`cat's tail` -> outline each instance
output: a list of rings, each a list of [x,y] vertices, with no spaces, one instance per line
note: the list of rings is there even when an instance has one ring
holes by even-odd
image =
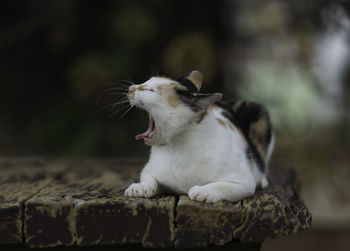
[[[232,110],[233,110],[236,117],[238,123],[244,135],[248,140],[254,159],[256,159],[258,165],[261,170],[266,173],[269,160],[272,154],[274,146],[274,134],[272,126],[269,115],[267,109],[263,106],[259,104],[251,102],[243,101],[240,100],[235,102],[231,103]]]

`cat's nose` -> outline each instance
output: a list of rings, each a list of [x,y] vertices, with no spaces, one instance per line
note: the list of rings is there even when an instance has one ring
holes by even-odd
[[[134,85],[131,85],[128,89],[128,95],[127,95],[130,100],[134,98],[135,92],[135,90],[138,88]]]

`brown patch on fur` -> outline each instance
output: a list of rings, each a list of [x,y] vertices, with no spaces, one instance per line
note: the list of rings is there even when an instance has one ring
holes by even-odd
[[[227,121],[228,124],[231,130],[234,131],[235,129],[234,125],[229,121]]]
[[[186,78],[188,79],[195,85],[198,91],[200,90],[203,78],[202,73],[201,73],[197,71],[192,71],[188,77]]]
[[[230,120],[226,119],[224,120],[217,118],[215,119],[223,121],[221,122],[219,121],[220,124],[223,125],[222,123],[224,123],[224,127],[229,127],[233,132],[235,129],[235,127]],[[215,104],[211,104],[213,105],[210,105],[205,114],[206,115],[207,115],[209,110],[214,108],[215,106],[215,108],[220,110],[222,114],[223,113],[225,113],[228,115],[226,116],[231,116],[228,112]]]
[[[135,95],[135,91],[130,91],[128,92],[129,98],[133,99]]]
[[[227,125],[224,120],[223,120],[219,118],[215,118],[218,122],[219,124],[226,128],[227,126]]]
[[[167,88],[167,87],[163,85],[160,85],[156,87],[156,88],[160,94],[163,94],[164,89]]]
[[[177,89],[185,91],[188,91],[187,87],[184,86],[178,83],[172,83],[168,86],[170,86]]]
[[[247,141],[243,133],[240,128],[233,125],[231,121],[228,121],[230,129],[234,130],[232,131],[237,130],[242,140],[246,146],[248,145]],[[230,114],[224,109],[216,105],[215,106],[216,108],[221,110],[221,112],[227,114],[228,118],[229,117],[232,115]],[[243,102],[242,100],[241,104]]]
[[[157,87],[157,89],[161,95],[166,97],[166,102],[167,100],[168,104],[174,108],[178,107],[181,103],[181,102],[175,91],[175,88],[179,89],[183,87],[184,86],[174,83],[172,83],[168,85],[161,85]],[[186,87],[185,90],[187,89]]]
[[[266,154],[265,150],[268,142],[266,142],[266,133],[268,128],[265,117],[261,118],[257,121],[251,124],[250,127],[255,129],[250,131],[250,135],[249,136],[255,145],[259,153],[264,160],[265,162],[266,158]]]
[[[179,99],[176,95],[175,93],[170,93],[167,97],[167,101],[169,105],[175,108],[179,106],[181,103]]]
[[[232,106],[232,110],[235,112],[237,112],[239,108],[244,101],[243,100],[239,100],[235,102]]]
[[[264,118],[260,118],[259,120],[251,124],[251,128],[254,128],[254,132],[253,130],[250,134],[251,139],[252,138],[259,138],[259,142],[260,141],[264,142],[266,139],[265,134],[267,130],[267,126],[266,122]]]
[[[146,87],[142,85],[139,85],[137,88],[137,90],[142,91],[146,90]]]

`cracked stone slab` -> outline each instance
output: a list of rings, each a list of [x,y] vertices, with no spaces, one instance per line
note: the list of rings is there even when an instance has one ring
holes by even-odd
[[[278,236],[296,234],[308,230],[311,226],[311,214],[300,199],[298,194],[299,186],[293,172],[275,166],[270,172],[269,176],[270,184],[269,189],[258,190],[254,196],[235,203],[224,202],[222,201],[212,204],[191,201],[187,196],[181,196],[177,208],[175,239],[175,247],[183,248],[204,247],[210,244],[222,245],[233,240],[238,239],[243,243],[261,242],[267,237],[273,238]]]
[[[9,160],[0,158],[0,244],[20,243],[24,240],[27,245],[32,247],[85,246],[107,245],[114,244],[123,246],[133,244],[145,247],[173,247],[180,248],[225,246],[234,243],[250,243],[239,248],[253,247],[257,250],[260,243],[268,236],[273,237],[298,233],[309,229],[311,225],[311,215],[299,197],[299,185],[293,172],[277,167],[270,170],[269,179],[271,184],[268,189],[258,190],[254,196],[235,203],[222,201],[214,204],[194,202],[184,195],[180,196],[177,203],[174,196],[161,196],[150,199],[142,198],[127,198],[123,196],[124,189],[138,178],[143,163],[132,161],[119,161],[83,160],[85,161],[16,159]]]
[[[89,160],[70,164],[60,180],[55,181],[26,202],[25,227],[26,244],[32,247],[46,247],[78,245],[79,246],[113,244],[141,244],[146,247],[167,247],[172,245],[174,236],[174,217],[175,198],[171,196],[148,199],[142,198],[125,198],[122,192],[130,183],[138,178],[141,167],[140,163],[133,162],[93,161]]]
[[[205,247],[209,244],[222,245],[233,240],[232,231],[237,228],[243,223],[244,219],[243,209],[240,202],[236,203],[231,203],[224,201],[220,201],[215,204],[192,201],[186,195],[180,196],[180,197],[177,207],[176,214],[175,247],[184,248]]]
[[[77,245],[82,246],[88,245],[107,244],[141,244],[145,247],[167,247],[172,246],[173,240],[175,198],[171,196],[154,199],[143,199],[127,198],[120,195],[112,197],[106,201],[93,200],[85,202],[76,208],[76,227]]]
[[[22,219],[23,213],[23,203],[28,199],[32,197],[50,182],[52,181],[52,178],[47,175],[45,162],[40,160],[28,159],[15,160],[11,159],[5,159],[1,158],[0,161],[0,244],[8,244],[21,243],[23,238],[22,231],[23,223]]]

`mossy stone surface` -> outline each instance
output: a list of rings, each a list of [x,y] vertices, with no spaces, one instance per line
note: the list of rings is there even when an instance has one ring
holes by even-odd
[[[0,158],[0,244],[10,244],[21,243],[23,239],[23,234],[22,230],[23,226],[23,210],[25,201],[32,197],[52,180],[52,177],[46,176],[45,169],[45,162],[41,160],[27,159],[12,159]]]
[[[311,216],[299,196],[299,185],[293,172],[274,165],[269,174],[270,188],[257,191],[255,195],[235,203],[224,201],[211,204],[192,201],[185,195],[162,195],[152,198],[127,198],[122,194],[129,184],[137,180],[144,162],[134,161],[102,160],[36,160],[0,159],[0,244],[10,244],[21,243],[29,247],[76,247],[116,245],[122,246],[129,245],[153,248],[161,247],[184,248],[223,246],[233,243],[253,243],[244,247],[260,247],[256,243],[260,243],[267,237],[296,234],[309,229],[311,225]]]
[[[26,202],[25,225],[26,244],[32,247],[48,247],[77,245],[81,246],[115,244],[140,244],[146,247],[167,247],[172,245],[173,239],[175,198],[171,196],[148,199],[140,198],[125,198],[122,190],[133,181],[137,179],[141,167],[140,163],[107,161],[95,161],[91,160],[69,163],[59,179],[55,180]]]
[[[192,201],[186,196],[181,196],[176,211],[175,247],[191,247],[206,246],[210,244],[222,245],[233,240],[238,239],[243,243],[261,242],[267,237],[273,238],[284,235],[298,234],[310,228],[312,219],[311,215],[299,197],[299,185],[294,172],[275,165],[271,169],[269,174],[270,186],[265,189],[256,191],[255,195],[238,202],[233,203],[222,201],[212,204]]]

